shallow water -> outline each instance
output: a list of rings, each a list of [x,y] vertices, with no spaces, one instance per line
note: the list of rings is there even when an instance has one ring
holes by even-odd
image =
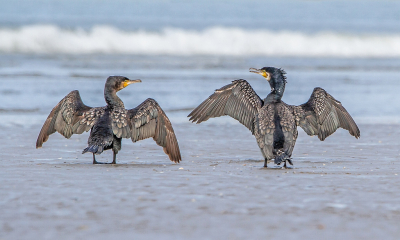
[[[248,71],[250,67],[276,66],[286,69],[288,82],[283,99],[288,104],[299,105],[307,101],[314,87],[322,87],[341,102],[358,121],[372,123],[398,123],[400,116],[400,106],[396,103],[400,102],[400,81],[400,59],[353,59],[307,58],[232,57],[212,56],[185,57],[173,56],[98,55],[84,55],[74,56],[62,55],[53,57],[36,55],[29,56],[17,54],[0,55],[0,67],[1,117],[11,119],[11,116],[32,115],[32,121],[25,124],[41,123],[53,107],[72,90],[79,90],[84,103],[90,106],[104,106],[103,90],[105,79],[110,75],[122,75],[133,79],[140,78],[143,82],[120,91],[119,95],[127,108],[133,108],[149,97],[156,99],[172,118],[179,122],[186,121],[185,116],[216,89],[228,84],[233,80],[243,78],[248,80],[260,97],[264,98],[270,91],[268,83],[261,77]],[[34,116],[44,115],[38,119]]]

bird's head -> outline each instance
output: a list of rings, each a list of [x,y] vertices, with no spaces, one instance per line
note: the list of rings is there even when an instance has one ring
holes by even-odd
[[[286,75],[285,77],[286,72],[282,69],[281,68],[269,67],[264,67],[260,69],[252,68],[250,68],[249,71],[254,73],[259,74],[264,77],[267,81],[271,82],[271,81],[283,79],[284,80],[286,79]]]
[[[117,92],[131,84],[141,82],[141,80],[140,79],[132,80],[122,76],[111,76],[107,78],[106,84],[106,88],[108,88],[116,91]]]
[[[282,69],[281,68],[269,67],[264,67],[260,69],[252,68],[250,68],[249,71],[255,73],[262,75],[269,83],[271,88],[271,92],[277,93],[281,96],[282,96],[285,88],[286,80],[286,75],[285,77],[286,72]]]

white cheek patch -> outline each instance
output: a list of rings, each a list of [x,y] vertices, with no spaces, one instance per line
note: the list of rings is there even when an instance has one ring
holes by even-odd
[[[271,79],[271,75],[268,73],[267,72],[265,77],[269,82]]]

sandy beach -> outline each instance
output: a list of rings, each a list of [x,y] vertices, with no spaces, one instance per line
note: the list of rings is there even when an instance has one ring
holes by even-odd
[[[40,125],[25,128],[19,125],[1,129],[1,138],[0,213],[0,239],[57,239],[108,239],[112,238],[137,239],[398,239],[400,214],[400,174],[399,125],[382,125],[360,124],[361,138],[357,140],[342,129],[321,143],[316,137],[308,137],[301,129],[293,155],[294,169],[264,169],[260,152],[252,135],[245,127],[235,123],[221,124],[217,122],[198,125],[182,122],[174,125],[182,152],[183,161],[179,164],[171,163],[162,150],[151,139],[134,144],[129,140],[123,141],[122,151],[118,154],[117,165],[91,165],[91,154],[82,155],[81,151],[85,147],[88,134],[74,136],[68,140],[57,134],[52,135],[42,149],[35,150],[34,145]],[[98,161],[111,161],[111,152],[107,151],[98,157]]]

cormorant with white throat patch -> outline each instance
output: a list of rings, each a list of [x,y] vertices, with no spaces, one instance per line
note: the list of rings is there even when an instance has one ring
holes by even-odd
[[[218,89],[190,113],[188,116],[192,122],[200,123],[214,117],[218,117],[228,115],[232,117],[248,128],[256,138],[259,147],[265,160],[264,167],[267,167],[267,162],[274,159],[275,164],[280,165],[283,161],[286,168],[286,162],[292,165],[291,155],[298,135],[297,126],[299,126],[309,135],[317,135],[321,141],[332,134],[339,128],[345,128],[353,137],[360,138],[360,131],[353,119],[339,101],[338,101],[323,89],[318,87],[314,89],[308,101],[300,106],[288,105],[281,100],[285,89],[286,81],[285,70],[272,67],[265,67],[260,69],[250,68],[250,72],[256,73],[261,75],[270,83],[271,91],[265,99],[261,99],[256,93],[247,81],[242,79],[234,81],[230,84]]]
[[[51,134],[57,131],[65,137],[69,138],[74,134],[82,134],[83,132],[91,130],[88,142],[88,147],[84,149],[82,153],[91,152],[93,155],[93,164],[101,164],[95,160],[95,154],[100,154],[105,150],[112,149],[113,153],[113,160],[111,164],[116,164],[116,156],[121,147],[121,142],[122,138],[130,138],[134,142],[152,137],[158,145],[162,146],[165,152],[169,157],[171,161],[178,163],[181,159],[181,155],[176,137],[170,121],[157,102],[153,99],[149,98],[142,103],[137,107],[129,110],[125,109],[123,102],[115,93],[133,83],[141,82],[141,79],[131,80],[122,76],[110,76],[106,81],[104,91],[104,95],[107,105],[103,107],[97,107],[93,108],[85,105],[82,101],[79,92],[76,90],[71,92],[58,103],[53,109],[46,120],[39,134],[36,144],[36,148],[40,148],[44,142],[46,142]]]

